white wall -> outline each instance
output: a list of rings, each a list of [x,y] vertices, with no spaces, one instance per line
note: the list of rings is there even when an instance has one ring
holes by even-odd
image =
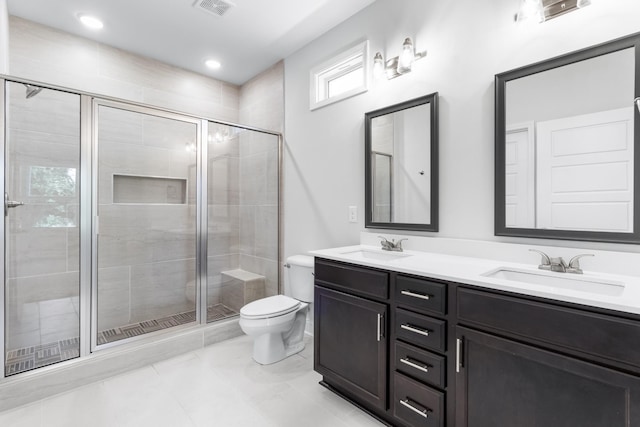
[[[0,74],[9,74],[9,32],[8,15],[7,0],[0,0]]]
[[[285,59],[285,255],[321,248],[358,243],[364,226],[364,112],[438,91],[440,96],[440,233],[421,233],[441,237],[598,248],[640,251],[638,246],[544,241],[532,239],[498,238],[493,236],[494,170],[494,75],[509,70],[640,31],[640,3],[636,0],[601,0],[586,8],[542,24],[518,25],[512,21],[518,5],[517,0],[461,0],[457,1],[377,0],[374,4]],[[415,64],[414,72],[390,81],[379,81],[366,93],[312,112],[308,109],[309,69],[357,40],[370,39],[371,54],[381,50],[386,57],[398,56],[403,39],[411,36],[418,51],[427,50],[428,56]],[[359,223],[348,223],[347,205],[358,205]]]

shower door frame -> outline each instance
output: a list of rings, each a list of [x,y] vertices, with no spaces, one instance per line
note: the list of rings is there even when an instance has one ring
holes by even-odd
[[[2,371],[0,374],[0,378],[6,378],[6,365],[7,355],[5,330],[6,304],[5,298],[6,290],[6,273],[5,269],[6,243],[5,238],[6,218],[4,214],[6,207],[3,200],[3,220],[0,229],[0,236],[1,242],[0,249],[0,253],[2,261],[0,268],[0,277],[2,280],[2,289],[0,289],[0,313],[3,313],[0,317],[0,344],[2,348]],[[3,79],[0,82],[0,159],[2,167],[2,173],[0,179],[0,187],[3,193],[6,192],[5,180],[6,162],[5,154],[6,144],[6,136],[7,132],[5,119],[7,110],[6,87],[7,80]]]
[[[282,133],[269,130],[177,111],[42,82],[0,74],[0,159],[3,169],[0,179],[0,187],[5,190],[6,146],[7,131],[6,126],[6,86],[8,82],[33,85],[49,89],[80,95],[80,206],[79,210],[80,228],[80,240],[79,259],[80,273],[79,298],[80,352],[79,357],[62,362],[65,366],[107,348],[150,338],[156,335],[207,324],[207,298],[202,295],[207,292],[208,236],[208,196],[205,185],[208,181],[208,134],[209,122],[276,136],[277,140],[278,203],[277,210],[277,266],[278,293],[282,293],[283,244],[284,240],[283,223],[283,171],[284,139]],[[98,123],[96,118],[98,105],[106,106],[180,120],[196,124],[197,128],[196,157],[196,241],[196,322],[150,333],[98,346],[97,341],[97,294],[97,241],[95,237],[97,209],[97,135]],[[2,261],[0,268],[0,340],[3,358],[0,380],[6,378],[5,319],[5,301],[6,282],[5,260],[6,252],[5,241],[6,233],[4,220],[0,229],[0,254]],[[10,376],[13,378],[58,369],[59,363]]]
[[[0,177],[0,187],[6,194],[6,152],[8,135],[6,116],[8,109],[7,84],[11,83],[37,86],[46,89],[73,94],[79,96],[79,128],[80,138],[78,142],[80,155],[79,160],[79,221],[80,225],[78,262],[79,268],[79,284],[78,288],[79,298],[79,356],[70,360],[78,359],[91,354],[88,340],[83,338],[89,333],[90,309],[88,304],[90,293],[82,289],[89,289],[88,285],[91,279],[91,267],[90,252],[83,248],[90,247],[91,236],[88,226],[90,219],[90,187],[86,183],[90,182],[91,174],[90,164],[91,142],[91,118],[89,113],[91,106],[91,95],[72,89],[9,76],[0,74],[0,163],[2,167],[2,173]],[[3,213],[3,220],[0,229],[0,257],[1,261],[0,266],[0,346],[2,350],[2,370],[0,374],[0,379],[7,378],[6,371],[6,277],[6,217]],[[52,369],[57,365],[67,361],[63,361],[9,376],[14,377],[36,371],[44,371]],[[7,210],[3,201],[3,212]]]
[[[195,259],[196,291],[195,302],[196,316],[195,325],[206,323],[206,299],[202,297],[206,290],[206,262],[202,262],[203,256],[206,261],[206,252],[201,252],[207,241],[207,214],[203,215],[202,205],[206,207],[207,199],[203,186],[207,176],[207,172],[203,166],[203,157],[206,153],[207,144],[203,144],[203,136],[208,127],[206,120],[180,113],[96,96],[92,100],[91,108],[92,138],[91,145],[92,149],[91,208],[92,263],[91,276],[91,313],[90,352],[95,352],[120,345],[124,343],[145,339],[155,335],[186,328],[193,327],[193,322],[136,336],[108,343],[98,344],[98,268],[99,208],[98,188],[99,184],[98,148],[99,116],[99,107],[105,107],[193,124],[196,126],[196,211],[195,228],[196,236]],[[204,311],[204,322],[202,321]]]

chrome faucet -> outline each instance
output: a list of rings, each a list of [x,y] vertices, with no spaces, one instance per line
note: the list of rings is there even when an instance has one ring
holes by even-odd
[[[382,236],[378,236],[381,240],[380,242],[383,250],[400,252],[404,251],[403,250],[401,242],[409,239],[401,239],[396,242],[394,239],[389,240]]]
[[[580,269],[579,259],[586,256],[595,256],[592,254],[582,254],[574,256],[567,264],[562,257],[549,257],[548,255],[541,251],[533,249],[529,249],[529,251],[535,252],[540,254],[542,258],[541,263],[538,267],[539,269],[565,273],[583,274],[581,267]]]
[[[566,270],[566,272],[578,274],[583,274],[583,270],[580,268],[579,259],[586,256],[596,256],[593,254],[581,254],[573,257],[569,262],[569,264]]]

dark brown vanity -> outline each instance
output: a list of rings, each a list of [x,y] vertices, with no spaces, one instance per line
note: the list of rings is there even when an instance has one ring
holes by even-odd
[[[510,293],[325,259],[317,257],[315,265],[315,370],[324,376],[322,384],[389,425],[398,426],[517,427],[523,426],[584,427],[623,427],[640,426],[640,316],[581,305]]]
[[[449,285],[445,282],[324,259],[316,258],[315,269],[315,350],[314,369],[323,375],[323,384],[390,425],[408,425],[445,426],[447,417],[447,394],[450,390],[447,358],[454,358],[448,338],[453,336],[453,323],[450,318]]]
[[[315,370],[324,376],[322,384],[391,426],[505,427],[640,427],[640,282],[635,271],[626,285],[597,291],[588,289],[602,277],[587,279],[578,266],[555,257],[557,271],[580,274],[580,280],[559,276],[530,279],[541,275],[535,267],[503,269],[527,278],[496,275],[496,259],[516,259],[486,247],[493,263],[459,261],[437,255],[464,253],[477,257],[482,249],[461,249],[460,241],[442,249],[430,241],[431,256],[408,263],[362,249],[360,258],[348,258],[359,250],[332,253],[316,251],[315,276]],[[502,236],[635,244],[640,243],[640,211],[634,203],[640,195],[640,149],[640,33],[499,74],[495,78],[495,235]],[[365,113],[365,197],[367,229],[438,231],[437,94]],[[405,212],[393,167],[413,178],[411,188],[420,189],[408,198],[429,200],[412,212]],[[421,145],[432,150],[422,152],[420,167],[400,156],[404,149]],[[416,118],[410,132],[404,132],[404,116]],[[400,252],[383,236],[382,249]],[[429,132],[415,124],[420,122],[430,123]],[[395,125],[403,130],[396,139]],[[610,266],[602,271],[617,271]]]

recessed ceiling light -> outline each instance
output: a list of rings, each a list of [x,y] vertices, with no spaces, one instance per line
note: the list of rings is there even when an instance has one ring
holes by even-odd
[[[79,14],[78,18],[82,24],[83,24],[89,28],[94,29],[100,29],[104,26],[103,22],[99,19],[93,16],[83,14]]]
[[[219,61],[211,59],[205,61],[205,64],[208,68],[213,69],[218,69],[221,67],[221,63]]]

